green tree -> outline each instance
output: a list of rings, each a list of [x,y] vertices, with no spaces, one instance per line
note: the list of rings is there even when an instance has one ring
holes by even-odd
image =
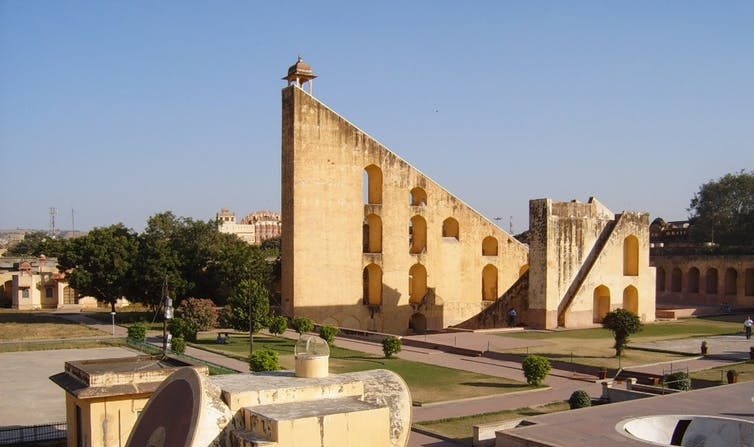
[[[250,331],[250,341],[251,345],[250,350],[253,351],[253,335],[268,325],[269,303],[269,292],[264,286],[254,280],[243,280],[236,289],[236,293],[228,299],[228,304],[224,310],[224,315],[223,322],[234,329],[242,331]]]
[[[284,316],[275,316],[270,319],[269,325],[269,329],[270,333],[277,335],[282,335],[288,327],[288,319]]]
[[[253,352],[249,358],[250,369],[255,372],[268,371],[274,371],[280,369],[278,354],[272,350],[267,349]]]
[[[218,319],[216,308],[214,303],[208,299],[189,298],[181,302],[178,308],[178,312],[184,320],[193,325],[200,331],[206,331],[216,327]]]
[[[314,322],[310,318],[306,317],[297,317],[293,319],[292,324],[293,328],[301,335],[314,330]]]
[[[139,246],[138,259],[132,271],[133,296],[137,301],[155,308],[159,306],[165,292],[164,287],[167,281],[168,294],[179,302],[191,285],[185,280],[184,267],[185,259],[177,248],[178,237],[184,224],[182,220],[175,217],[171,211],[156,214],[148,219],[146,229],[138,237]]]
[[[583,390],[575,390],[571,395],[568,401],[570,409],[576,409],[583,408],[591,406],[591,398],[587,392]]]
[[[754,245],[754,171],[747,172],[743,170],[737,173],[730,173],[718,179],[703,184],[691,200],[689,209],[691,225],[691,237],[698,241],[712,241],[725,245]]]
[[[72,240],[67,245],[65,250],[59,258],[59,264],[61,268],[68,271],[68,276],[71,286],[81,294],[92,296],[111,305],[111,310],[115,312],[115,302],[122,297],[130,297],[132,270],[138,250],[138,240],[135,232],[121,224],[117,224],[106,227],[96,228],[84,236]]]
[[[324,325],[320,327],[319,337],[326,341],[331,347],[334,345],[335,336],[339,333],[339,329],[337,327],[329,325]]]
[[[53,238],[45,232],[40,231],[30,232],[25,234],[22,240],[17,242],[10,247],[7,252],[7,256],[30,256],[37,257],[43,254],[48,257],[59,257],[65,249],[67,240],[63,239]]]
[[[399,353],[402,348],[402,342],[400,338],[392,336],[383,338],[382,343],[383,352],[386,358],[391,358],[395,354]]]
[[[616,351],[616,356],[620,356],[628,343],[630,335],[637,333],[642,330],[642,324],[638,316],[627,310],[620,308],[606,314],[602,322],[602,326],[613,332],[615,341],[614,347]]]
[[[535,355],[528,355],[522,363],[522,368],[528,384],[536,386],[539,386],[549,373],[551,369],[550,361],[546,357]]]

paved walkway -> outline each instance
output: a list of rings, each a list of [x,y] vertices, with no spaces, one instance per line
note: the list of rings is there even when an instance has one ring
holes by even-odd
[[[601,385],[595,382],[596,378],[575,374],[569,371],[554,369],[546,380],[547,389],[516,393],[512,393],[430,405],[413,409],[413,421],[421,421],[491,412],[549,403],[558,400],[566,400],[574,390],[583,389],[593,396],[601,395]],[[435,349],[405,346],[398,356],[403,359],[474,372],[521,381],[525,381],[519,362],[452,354]],[[485,351],[489,346],[498,349],[527,347],[543,343],[539,340],[524,340],[488,334],[462,333],[448,333],[414,337],[438,344]],[[669,363],[634,367],[630,370],[658,373],[668,372],[670,368],[696,370],[725,365],[735,361],[735,355],[725,358],[697,358]],[[188,347],[186,353],[193,357],[243,372],[248,370],[248,363],[196,348]],[[380,343],[336,337],[337,346],[378,355],[382,355],[382,347]],[[748,346],[737,339],[718,339],[710,336],[708,342],[713,350],[716,345],[722,350],[748,354]],[[446,446],[452,444],[442,440],[413,432],[409,446]],[[112,326],[90,318],[84,315],[70,314],[62,317],[108,332],[112,332]],[[689,341],[670,341],[660,349],[681,350],[681,343],[699,343],[693,339]],[[125,328],[116,326],[116,336],[125,336],[127,332]],[[299,334],[289,330],[283,336],[295,339]],[[152,342],[160,342],[152,337]]]

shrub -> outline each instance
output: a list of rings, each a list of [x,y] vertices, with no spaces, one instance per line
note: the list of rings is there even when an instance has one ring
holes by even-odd
[[[284,316],[275,316],[270,319],[269,328],[269,332],[273,334],[279,335],[283,334],[288,327],[288,319]]]
[[[314,330],[314,323],[310,318],[304,317],[293,318],[292,324],[293,328],[300,334],[303,334]]]
[[[209,299],[188,298],[179,305],[177,310],[183,319],[196,327],[198,331],[204,331],[209,330],[217,326],[218,318],[216,307],[213,301]]]
[[[195,325],[187,321],[182,318],[174,318],[168,321],[168,328],[173,337],[179,337],[183,338],[188,341],[196,341],[197,337],[197,329]]]
[[[685,371],[676,371],[678,372],[671,373],[665,376],[663,381],[668,388],[677,390],[686,391],[691,389],[691,381],[688,375]]]
[[[608,329],[613,332],[615,342],[614,347],[616,351],[616,356],[620,356],[629,341],[629,336],[642,330],[642,324],[640,318],[636,315],[628,310],[620,308],[614,311],[608,312],[603,319],[602,323],[603,327]]]
[[[544,357],[536,355],[529,355],[524,360],[522,364],[522,368],[528,384],[536,386],[539,386],[549,373],[551,369],[550,361]]]
[[[396,337],[391,336],[383,339],[382,342],[383,351],[386,358],[391,358],[395,354],[401,351],[402,343],[401,339]]]
[[[136,341],[143,342],[146,340],[146,334],[148,328],[146,324],[142,322],[138,322],[128,327],[128,338]]]
[[[252,353],[249,359],[249,364],[253,372],[268,371],[274,371],[280,369],[278,355],[276,351],[266,349],[264,350],[259,350]]]
[[[339,330],[338,328],[330,325],[324,325],[320,327],[319,334],[320,338],[324,339],[328,344],[328,345],[333,346],[335,336],[338,334]]]
[[[178,354],[182,354],[185,352],[186,348],[186,340],[182,337],[173,337],[171,343],[171,349],[174,353]]]
[[[587,392],[583,390],[575,390],[571,395],[568,401],[569,403],[570,409],[575,409],[589,407],[591,406],[591,398]]]

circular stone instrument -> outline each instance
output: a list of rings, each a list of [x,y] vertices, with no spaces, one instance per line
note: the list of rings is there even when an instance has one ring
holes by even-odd
[[[127,447],[206,447],[216,442],[222,430],[232,420],[230,411],[220,398],[220,390],[197,373],[193,368],[187,367],[180,369],[167,378],[156,390],[140,415],[127,443]]]

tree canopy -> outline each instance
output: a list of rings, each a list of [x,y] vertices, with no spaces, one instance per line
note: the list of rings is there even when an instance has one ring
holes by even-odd
[[[25,234],[23,239],[12,245],[7,251],[7,255],[12,256],[30,256],[37,257],[43,254],[48,257],[59,257],[65,248],[67,240],[54,238],[50,236],[45,232],[41,231],[33,231]]]
[[[149,217],[145,230],[140,235],[120,224],[93,230],[86,235],[67,241],[59,256],[59,268],[68,271],[71,284],[80,294],[89,295],[114,305],[115,301],[121,297],[155,307],[160,304],[166,281],[175,306],[188,297],[210,298],[218,305],[224,305],[229,297],[238,295],[242,281],[253,280],[262,287],[269,287],[274,273],[274,260],[279,253],[273,249],[264,249],[248,244],[232,234],[219,233],[213,223],[177,217],[170,210]],[[40,238],[34,235],[34,253],[43,245]]]
[[[629,340],[629,336],[642,330],[642,324],[640,318],[629,310],[619,308],[606,314],[602,322],[603,327],[612,331],[614,335],[615,343],[614,347],[616,351],[616,356],[620,356]]]
[[[122,297],[131,297],[131,271],[137,258],[138,240],[135,232],[121,224],[117,224],[106,227],[96,228],[85,236],[71,240],[67,245],[66,249],[59,259],[60,267],[69,271],[68,275],[71,286],[83,295],[89,295],[110,304],[114,312],[116,300]]]
[[[714,242],[724,245],[754,245],[754,171],[747,172],[743,170],[737,173],[730,173],[718,179],[707,182],[702,185],[692,199],[689,206],[692,239],[702,242]]]

